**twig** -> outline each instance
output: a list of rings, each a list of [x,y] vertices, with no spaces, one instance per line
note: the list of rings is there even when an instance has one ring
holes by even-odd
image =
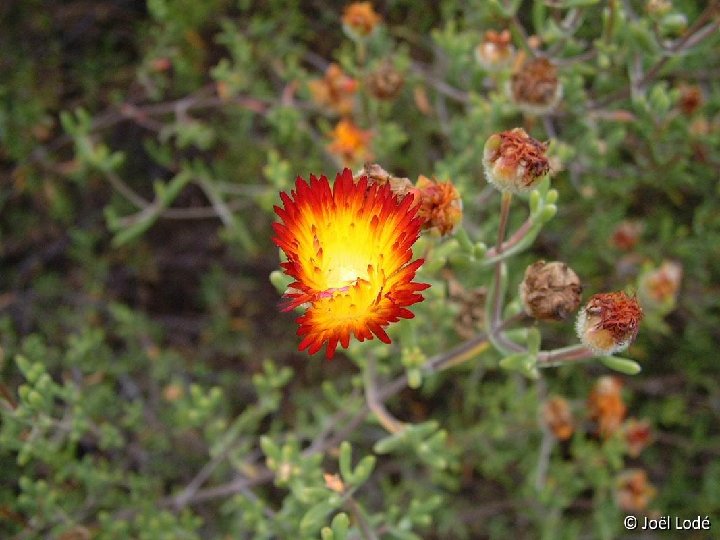
[[[392,416],[378,397],[376,379],[375,381],[376,362],[374,356],[370,355],[367,360],[364,375],[365,393],[367,406],[375,415],[382,426],[390,433],[396,433],[402,430],[406,425]]]

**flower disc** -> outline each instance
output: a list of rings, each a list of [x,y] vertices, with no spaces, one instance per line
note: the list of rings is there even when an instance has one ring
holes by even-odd
[[[298,318],[298,335],[303,337],[298,349],[314,354],[326,343],[326,358],[333,358],[338,342],[347,349],[352,334],[361,342],[376,336],[385,343],[391,343],[384,329],[389,323],[415,316],[406,307],[423,300],[418,292],[430,286],[412,281],[423,260],[412,261],[412,246],[419,236],[421,222],[412,206],[412,196],[398,201],[388,185],[369,185],[366,176],[355,183],[351,171],[345,168],[337,177],[332,189],[325,175],[318,178],[311,175],[309,184],[299,176],[292,194],[280,193],[284,208],[274,207],[282,222],[273,224],[276,235],[274,242],[286,253],[287,261],[281,264],[285,273],[295,279],[286,292],[284,312],[299,306],[307,306],[305,313]]]

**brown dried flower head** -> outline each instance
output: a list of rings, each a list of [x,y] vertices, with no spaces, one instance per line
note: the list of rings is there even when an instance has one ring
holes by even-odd
[[[391,60],[384,60],[378,67],[367,76],[366,81],[366,85],[371,95],[380,100],[391,100],[397,97],[403,88],[405,80],[403,75],[395,66]]]
[[[638,420],[634,418],[630,418],[625,424],[623,430],[624,436],[627,446],[629,455],[634,458],[638,457],[641,452],[652,442],[653,435],[651,426],[649,421],[645,420]]]
[[[621,396],[622,383],[617,377],[611,376],[603,376],[598,379],[589,396],[587,404],[589,418],[596,423],[598,427],[598,431],[601,437],[606,438],[617,432],[625,417],[627,408]]]
[[[371,152],[369,148],[370,142],[372,138],[372,132],[360,129],[351,119],[343,119],[338,122],[330,135],[331,141],[327,149],[332,153],[340,157],[344,165],[351,165],[371,158]]]
[[[529,114],[538,115],[546,114],[556,107],[562,96],[562,85],[558,77],[557,67],[546,58],[535,58],[525,61],[513,74],[510,81],[510,93],[512,99],[520,109]]]
[[[500,32],[490,30],[485,33],[483,42],[477,45],[474,52],[476,60],[482,67],[488,71],[499,71],[509,66],[512,62],[515,50],[511,42],[511,34],[507,29]]]
[[[691,85],[681,84],[679,88],[680,92],[678,103],[678,107],[683,114],[687,116],[691,116],[695,112],[704,104],[704,100],[701,89],[695,85]]]
[[[625,292],[618,292],[597,294],[591,297],[587,303],[580,311],[577,319],[576,328],[577,334],[583,344],[598,355],[609,355],[626,349],[636,338],[643,315],[643,311],[635,297],[629,297]]]
[[[575,272],[563,262],[555,261],[547,263],[541,260],[527,267],[524,278],[519,287],[520,296],[525,312],[530,316],[540,320],[561,320],[578,309],[581,301],[582,286],[579,278]]]
[[[514,129],[491,135],[484,145],[483,164],[487,179],[499,190],[520,193],[530,191],[546,175],[550,173],[550,165],[546,156],[547,144],[538,141],[531,137],[521,128]]]
[[[308,83],[308,86],[314,101],[319,105],[330,109],[340,115],[344,116],[352,113],[354,106],[354,99],[358,86],[357,81],[348,75],[335,63],[331,63],[326,70],[323,78],[313,80]]]
[[[381,20],[380,16],[374,9],[371,2],[355,2],[350,4],[345,8],[342,19],[343,27],[347,34],[354,39],[364,38],[372,34]]]
[[[432,230],[442,236],[452,233],[462,219],[462,199],[452,182],[442,182],[420,175],[413,191],[415,198],[414,204],[419,206],[417,214],[424,222],[423,228]]]
[[[369,186],[373,184],[384,185],[389,183],[392,191],[398,200],[402,200],[406,195],[414,190],[414,186],[408,178],[402,177],[397,177],[391,174],[378,164],[369,162],[366,162],[363,167],[354,177],[356,184],[361,177],[367,177]]]
[[[616,479],[615,488],[615,499],[618,506],[621,510],[628,512],[640,512],[647,509],[649,502],[654,498],[656,491],[654,487],[649,483],[646,471],[641,469],[631,469],[621,472]]]
[[[618,249],[625,251],[630,251],[636,246],[644,229],[644,225],[641,221],[625,220],[617,225],[611,237],[611,244]]]
[[[575,428],[573,416],[568,402],[565,398],[558,396],[553,396],[545,401],[542,407],[542,421],[552,432],[558,440],[568,440],[572,435]]]

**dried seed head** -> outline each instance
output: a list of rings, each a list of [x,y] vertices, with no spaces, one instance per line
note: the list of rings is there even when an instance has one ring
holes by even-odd
[[[527,267],[519,288],[520,296],[525,312],[530,316],[540,320],[561,320],[565,318],[571,313],[577,310],[580,304],[582,289],[580,280],[575,272],[563,262],[556,261],[547,263],[543,261],[538,261]]]
[[[381,20],[380,16],[374,9],[371,2],[355,2],[350,4],[345,8],[342,19],[343,27],[348,36],[354,39],[362,39],[372,34]]]
[[[625,350],[636,337],[639,329],[639,325],[643,317],[643,311],[635,297],[630,297],[623,292],[595,294],[580,311],[577,318],[576,329],[579,338],[584,345],[598,355],[608,355]]]
[[[562,96],[562,85],[558,77],[557,68],[547,58],[535,58],[526,61],[513,74],[510,81],[510,90],[511,98],[520,109],[529,114],[538,115],[546,114],[556,107]]]
[[[511,34],[507,29],[500,32],[490,30],[485,33],[483,42],[477,45],[474,52],[476,60],[482,67],[488,71],[499,71],[509,66],[512,62],[515,50],[511,43]]]
[[[545,401],[542,407],[542,421],[552,432],[558,440],[566,440],[571,437],[575,429],[574,422],[570,407],[568,402],[565,398],[558,396],[553,396]]]
[[[613,376],[603,376],[598,379],[589,396],[587,404],[588,414],[591,420],[597,424],[599,433],[601,437],[606,438],[617,432],[625,417],[627,409],[622,398],[621,392],[622,384],[618,378]]]
[[[499,190],[520,193],[530,191],[546,175],[550,173],[550,166],[546,155],[547,145],[532,138],[521,128],[515,128],[511,130],[491,135],[484,145],[483,164],[487,179]]]
[[[646,471],[641,469],[631,469],[621,472],[616,479],[615,486],[615,499],[618,506],[621,510],[628,512],[640,512],[646,509],[649,503],[655,495],[656,491],[654,487],[649,483]]]
[[[442,236],[452,233],[462,219],[462,199],[452,182],[442,182],[420,175],[413,191],[415,198],[414,204],[419,206],[417,214],[424,222],[424,228],[435,232]]]
[[[366,81],[367,88],[371,95],[380,100],[391,100],[398,96],[404,85],[404,77],[402,73],[398,71],[394,64],[391,60],[385,60],[373,71],[367,76]]]

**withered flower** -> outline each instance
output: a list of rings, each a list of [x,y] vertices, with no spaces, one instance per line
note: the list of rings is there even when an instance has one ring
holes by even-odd
[[[569,439],[573,434],[575,427],[571,410],[568,401],[564,398],[560,396],[552,396],[542,404],[542,421],[552,432],[557,439],[563,441]]]
[[[510,81],[510,90],[511,98],[520,109],[529,114],[538,115],[546,114],[556,107],[562,96],[562,85],[558,77],[558,71],[554,64],[545,58],[536,58],[525,61],[513,74]]]
[[[623,432],[629,455],[634,458],[638,457],[642,450],[648,446],[651,442],[653,437],[650,422],[646,420],[638,420],[634,418],[628,419],[623,428]]]
[[[483,42],[477,45],[474,52],[476,60],[482,67],[488,71],[499,71],[509,66],[513,58],[515,50],[511,42],[511,33],[506,29],[501,32],[490,30],[485,33]]]
[[[626,349],[636,338],[643,315],[643,311],[636,298],[632,297],[621,291],[610,293],[597,294],[591,297],[585,306],[580,311],[577,319],[576,328],[577,334],[583,344],[598,355],[609,355]]]
[[[357,81],[348,75],[335,63],[331,63],[326,70],[323,78],[313,80],[308,83],[308,86],[314,101],[319,105],[330,109],[340,115],[344,116],[352,113],[354,106],[354,97],[358,87]]]
[[[624,420],[627,410],[621,394],[622,383],[617,377],[611,376],[603,376],[598,379],[590,394],[587,402],[588,414],[591,420],[597,423],[599,434],[604,438],[608,438],[618,430]]]
[[[489,137],[484,146],[483,159],[483,164],[487,179],[500,191],[508,191],[514,193],[520,193],[529,191],[546,175],[550,173],[550,165],[546,156],[547,144],[538,141],[531,137],[521,128],[514,129],[494,134]]]
[[[615,499],[618,506],[621,510],[628,512],[640,512],[646,510],[649,503],[654,497],[656,493],[656,489],[649,483],[646,471],[642,469],[631,469],[621,472],[616,479],[615,486]]]
[[[641,221],[631,220],[624,220],[617,225],[611,236],[611,244],[618,249],[625,251],[630,251],[636,246],[644,229],[644,225]]]
[[[703,96],[701,90],[697,85],[691,85],[681,84],[679,88],[680,92],[678,103],[678,107],[683,114],[690,116],[702,106],[704,102]]]
[[[681,264],[674,261],[663,261],[659,268],[643,272],[639,279],[638,295],[642,299],[643,303],[649,307],[659,308],[674,307],[682,279],[683,269]]]
[[[414,187],[409,178],[403,177],[397,177],[387,171],[378,164],[367,162],[363,166],[363,168],[353,177],[357,183],[361,177],[367,177],[369,185],[377,184],[381,186],[389,183],[391,190],[398,200],[402,200],[407,194],[413,191]]]
[[[462,220],[462,201],[458,192],[452,182],[439,182],[421,175],[412,191],[415,198],[413,204],[418,206],[417,214],[423,221],[423,228],[434,231],[443,236],[451,233]]]
[[[580,305],[582,289],[580,280],[576,273],[563,262],[555,261],[547,263],[541,260],[527,267],[524,278],[519,287],[520,296],[525,312],[530,316],[540,320],[562,320],[577,309]]]
[[[380,100],[391,100],[398,96],[402,89],[405,81],[403,75],[395,66],[391,60],[386,59],[375,69],[369,73],[366,79],[366,85],[368,90],[372,96]]]

